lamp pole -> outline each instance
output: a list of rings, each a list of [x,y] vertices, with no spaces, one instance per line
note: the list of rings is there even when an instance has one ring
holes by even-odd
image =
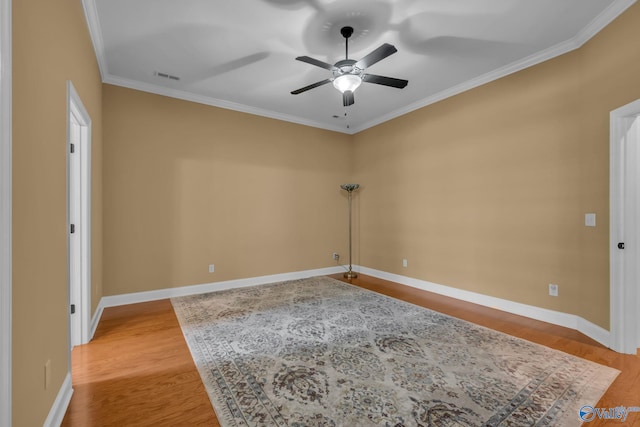
[[[349,271],[344,273],[343,277],[350,279],[358,277],[358,274],[352,270],[352,193],[359,188],[359,184],[344,184],[339,187],[348,192],[349,221]]]

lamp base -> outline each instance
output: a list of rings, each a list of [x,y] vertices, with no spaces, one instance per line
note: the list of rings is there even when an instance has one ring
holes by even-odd
[[[357,272],[349,271],[343,274],[343,277],[348,279],[357,278],[358,276]]]

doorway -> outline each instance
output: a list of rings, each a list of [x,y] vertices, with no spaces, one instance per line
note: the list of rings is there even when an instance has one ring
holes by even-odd
[[[68,156],[67,166],[68,174],[68,257],[69,297],[69,336],[70,348],[88,342],[90,337],[91,287],[91,138],[91,121],[72,83],[68,81],[68,126],[67,130],[68,140],[67,150]]]
[[[640,224],[638,220],[640,213],[640,99],[611,112],[610,117],[610,289],[610,316],[611,348],[621,353],[636,354],[640,345],[640,312],[637,308],[640,304]]]

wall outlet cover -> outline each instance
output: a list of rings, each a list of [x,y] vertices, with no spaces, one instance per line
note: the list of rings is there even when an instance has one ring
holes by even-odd
[[[596,214],[594,213],[586,213],[585,216],[585,226],[594,227],[596,226]]]

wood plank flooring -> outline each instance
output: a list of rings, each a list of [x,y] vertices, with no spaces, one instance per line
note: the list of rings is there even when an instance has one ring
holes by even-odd
[[[211,405],[187,346],[169,299],[152,302],[115,307],[105,309],[93,340],[88,344],[73,348],[72,356],[72,380],[74,392],[62,426],[90,427],[95,426],[219,426]]]
[[[72,373],[74,393],[62,425],[67,427],[120,426],[219,426],[211,405],[187,346],[169,299],[105,309],[93,341],[88,344],[74,348],[72,355]],[[640,357],[615,353],[582,334],[575,331],[431,293],[364,275],[350,281],[355,285],[410,302],[618,369],[621,373],[599,402],[597,407],[640,406]],[[631,413],[625,425],[640,425],[640,413]],[[587,426],[612,425],[596,419]],[[346,281],[339,274],[331,277]]]

